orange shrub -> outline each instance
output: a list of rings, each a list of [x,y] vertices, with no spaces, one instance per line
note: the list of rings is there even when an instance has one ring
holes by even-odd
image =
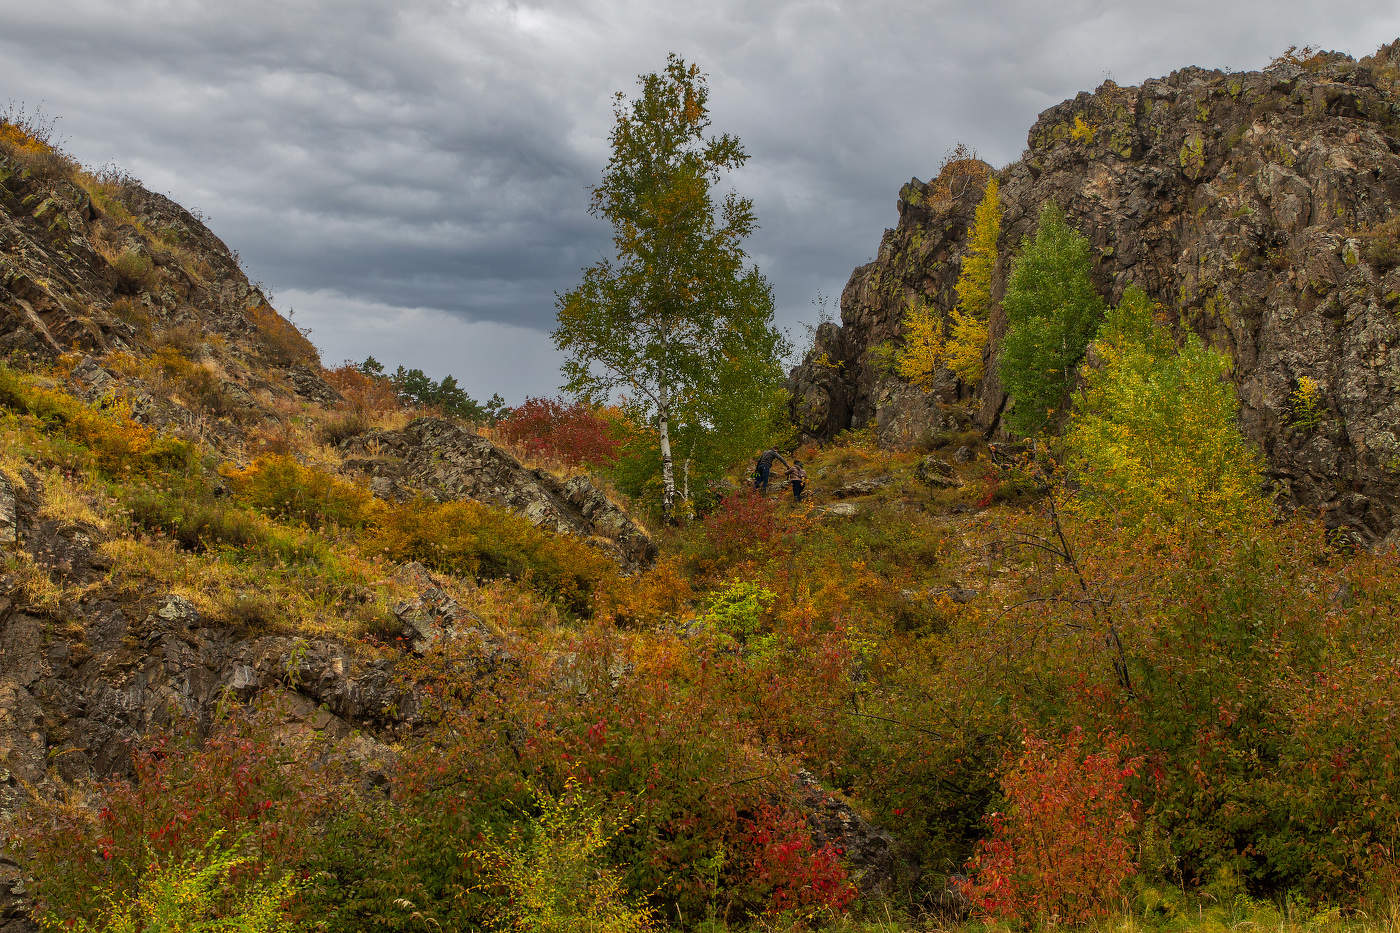
[[[288,365],[300,363],[319,366],[319,356],[314,346],[300,329],[279,314],[268,303],[264,302],[248,307],[244,314],[262,338],[264,355],[277,364]]]
[[[420,500],[386,508],[377,525],[377,544],[392,560],[417,560],[438,571],[459,576],[527,580],[578,614],[591,614],[599,589],[617,586],[619,571],[613,559],[580,539],[544,531],[515,513],[470,501],[438,503]]]
[[[978,844],[963,890],[977,913],[987,918],[1018,920],[1029,925],[1037,922],[1080,923],[1108,915],[1126,880],[1136,872],[1134,835],[1140,816],[1140,805],[1126,790],[1126,781],[1135,775],[1140,759],[1127,754],[1125,741],[1109,736],[1101,753],[1085,753],[1082,730],[1076,729],[1060,745],[1027,735],[1022,754],[1001,780],[1008,811],[989,815],[992,835]]]
[[[355,528],[369,521],[372,497],[365,489],[337,478],[327,473],[300,465],[292,457],[275,455],[260,458],[244,469],[226,469],[224,474],[240,498],[266,513],[281,519],[303,522],[312,527],[332,525]]]
[[[340,393],[351,411],[364,414],[396,410],[403,407],[397,390],[391,381],[384,377],[371,375],[361,371],[355,364],[347,362],[324,373],[327,382]]]

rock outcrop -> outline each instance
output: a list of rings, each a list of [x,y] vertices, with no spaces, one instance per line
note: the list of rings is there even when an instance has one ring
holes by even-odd
[[[75,349],[98,359],[117,351],[142,360],[161,350],[165,355],[162,364],[184,391],[157,393],[165,409],[179,406],[211,422],[240,415],[251,421],[268,415],[267,395],[323,400],[336,395],[321,377],[317,352],[301,332],[272,309],[264,293],[243,273],[236,255],[192,213],[127,177],[91,175],[54,151],[35,161],[0,146],[0,355],[46,362]],[[107,371],[108,389],[123,381]]]
[[[419,418],[400,431],[375,431],[346,440],[341,446],[347,470],[368,476],[371,491],[383,499],[400,501],[419,495],[438,501],[473,500],[516,511],[540,527],[594,541],[614,553],[626,568],[649,566],[658,550],[647,533],[584,476],[562,480],[543,470],[526,468],[514,457],[484,437],[452,421],[439,418]]]
[[[1231,355],[1242,407],[1241,427],[1266,455],[1272,478],[1300,507],[1321,510],[1332,525],[1350,527],[1361,541],[1372,542],[1400,526],[1400,116],[1400,48],[1400,41],[1359,62],[1332,52],[1246,74],[1188,68],[1133,89],[1107,83],[1044,112],[1031,130],[1023,158],[998,172],[1003,213],[997,288],[1004,288],[1010,255],[1032,230],[1042,202],[1055,200],[1094,245],[1096,282],[1112,302],[1134,283],[1162,304],[1178,328],[1192,330]],[[856,270],[842,294],[842,325],[819,328],[814,349],[792,375],[794,417],[807,433],[821,438],[874,421],[886,443],[907,442],[967,412],[991,436],[1006,401],[992,357],[981,385],[961,386],[949,375],[934,394],[912,393],[881,366],[881,345],[900,339],[902,314],[914,298],[948,309],[981,185],[944,177],[927,184],[913,180],[900,191],[898,227],[885,233],[876,261]],[[1313,414],[1300,418],[1296,392],[1308,379],[1318,387]],[[998,307],[991,320],[993,354],[1004,325]]]

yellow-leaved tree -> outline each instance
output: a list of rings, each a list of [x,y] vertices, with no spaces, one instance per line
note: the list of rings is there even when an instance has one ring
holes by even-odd
[[[969,237],[969,243],[956,286],[958,301],[953,312],[949,337],[945,348],[946,366],[966,383],[979,382],[983,373],[983,354],[988,341],[988,322],[993,281],[998,259],[998,242],[1001,220],[998,181],[993,176],[988,182],[984,195],[976,211]]]
[[[904,341],[895,357],[896,371],[906,381],[926,391],[933,390],[939,369],[944,366],[966,383],[978,382],[983,374],[983,356],[988,340],[988,322],[992,287],[998,258],[997,245],[1001,220],[997,179],[989,180],[969,233],[969,244],[956,285],[957,304],[946,327],[943,314],[927,302],[911,301],[903,319]]]
[[[903,319],[904,342],[895,355],[895,366],[897,374],[906,381],[925,391],[931,391],[934,387],[938,370],[944,358],[944,340],[942,315],[931,303],[911,299]]]
[[[1117,308],[1110,310],[1095,343],[1099,366],[1089,369],[1064,441],[1068,464],[1080,488],[1079,502],[1091,512],[1116,516],[1125,522],[1200,528],[1216,535],[1228,527],[1247,528],[1265,521],[1261,457],[1242,435],[1237,422],[1238,398],[1229,377],[1230,358],[1189,333],[1179,347],[1168,328],[1156,320],[1158,309],[1144,292],[1131,286]]]

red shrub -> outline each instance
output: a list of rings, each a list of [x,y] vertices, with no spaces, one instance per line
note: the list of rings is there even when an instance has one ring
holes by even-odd
[[[508,443],[523,449],[528,456],[550,459],[572,467],[583,464],[610,465],[617,460],[622,439],[617,420],[606,416],[601,410],[580,401],[569,405],[560,399],[532,398],[510,412],[497,428]]]
[[[113,894],[134,890],[151,863],[186,857],[203,849],[216,832],[226,833],[229,841],[244,845],[260,867],[294,862],[311,840],[313,818],[336,793],[318,781],[275,740],[267,723],[251,718],[230,723],[204,741],[164,736],[134,755],[134,782],[112,781],[100,794],[97,814],[55,803],[35,805],[19,832],[21,860],[36,880],[34,893],[39,914],[54,922],[91,915]]]
[[[1102,753],[1084,753],[1082,732],[1077,729],[1059,746],[1027,735],[1022,755],[1000,781],[1009,810],[989,815],[993,835],[981,842],[969,864],[969,878],[962,886],[976,913],[987,918],[1018,920],[1028,924],[1039,922],[1078,923],[1107,915],[1123,884],[1136,870],[1133,838],[1141,808],[1124,787],[1142,759],[1127,756],[1123,740],[1111,737]]]
[[[995,501],[1002,484],[1000,474],[995,471],[989,471],[984,478],[983,491],[976,504],[976,508],[987,508]]]
[[[802,815],[765,803],[748,823],[753,881],[756,887],[769,893],[769,913],[795,912],[808,915],[823,911],[842,912],[852,903],[857,893],[840,861],[840,850],[828,843],[818,848],[813,841],[807,822]]]
[[[726,496],[714,511],[705,517],[703,524],[706,540],[719,554],[730,555],[740,553],[752,546],[769,544],[777,538],[781,530],[776,513],[776,501],[751,488],[745,488]]]

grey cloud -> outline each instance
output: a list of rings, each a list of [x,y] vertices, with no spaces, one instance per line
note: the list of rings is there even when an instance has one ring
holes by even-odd
[[[715,127],[741,136],[753,159],[728,182],[755,200],[762,227],[752,240],[752,253],[773,282],[782,322],[811,318],[815,293],[837,294],[852,268],[874,253],[903,180],[931,175],[955,141],[964,141],[998,164],[1015,159],[1038,111],[1107,78],[1127,85],[1182,65],[1257,68],[1290,43],[1311,44],[1363,54],[1400,34],[1400,13],[1391,0],[1360,0],[1343,16],[1305,0],[1096,0],[975,2],[971,0],[785,0],[777,2],[646,0],[241,2],[68,0],[41,5],[0,0],[0,97],[47,103],[77,156],[92,164],[114,162],[198,210],[280,299],[311,318],[330,359],[368,355],[458,375],[474,394],[548,392],[558,383],[548,337],[554,297],[609,246],[607,227],[586,214],[588,191],[606,160],[613,91],[633,91],[636,74],[657,69],[674,49],[710,73]],[[500,373],[487,364],[511,355],[507,339],[520,340],[522,358]]]

